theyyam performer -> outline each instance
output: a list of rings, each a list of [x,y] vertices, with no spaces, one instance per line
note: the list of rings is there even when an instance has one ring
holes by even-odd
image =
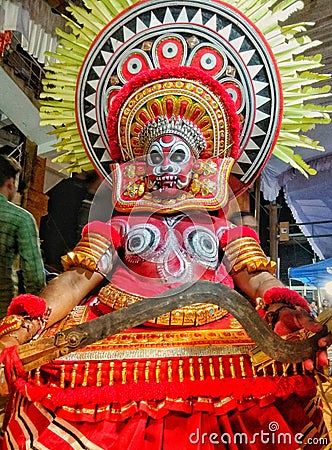
[[[329,334],[318,340],[317,354],[303,362],[300,357],[262,363],[254,359],[256,345],[249,330],[245,330],[230,312],[212,299],[221,284],[241,291],[250,310],[242,320],[265,321],[277,335],[320,333],[323,327],[311,318],[308,303],[297,293],[288,289],[274,276],[275,264],[266,257],[252,228],[231,225],[226,216],[229,200],[244,192],[259,174],[272,152],[303,172],[311,170],[291,148],[318,145],[300,132],[330,119],[324,110],[307,101],[325,94],[325,88],[314,89],[311,85],[328,77],[310,71],[320,65],[317,57],[302,57],[302,51],[315,45],[305,34],[305,24],[280,26],[302,3],[244,0],[240,2],[151,0],[136,3],[84,0],[84,8],[71,6],[70,35],[60,31],[60,45],[53,56],[58,60],[48,68],[41,103],[42,124],[54,125],[61,157],[73,172],[94,167],[113,193],[108,222],[93,220],[84,228],[81,240],[73,250],[63,257],[64,272],[49,283],[38,297],[25,294],[12,300],[7,317],[0,323],[2,358],[11,394],[2,431],[2,449],[131,449],[135,450],[216,449],[322,449],[328,442],[312,369],[327,363],[326,348],[332,341]],[[128,321],[122,331],[48,362],[46,346],[39,367],[34,367],[20,345],[31,340],[31,355],[40,342],[59,342],[66,329],[121,310]],[[180,303],[183,290],[197,286],[209,286],[212,300],[188,304],[154,317],[154,313],[140,325],[132,327],[130,308],[143,306],[153,296],[155,305],[175,289]],[[254,307],[257,298],[263,298],[263,308],[257,312]]]

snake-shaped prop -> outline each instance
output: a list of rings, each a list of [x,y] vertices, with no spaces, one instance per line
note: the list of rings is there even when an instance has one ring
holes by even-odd
[[[250,337],[264,353],[273,359],[280,362],[296,363],[314,357],[318,347],[317,343],[320,338],[327,334],[327,327],[323,327],[322,331],[307,339],[295,342],[285,340],[275,334],[266,324],[247,300],[240,294],[226,286],[208,281],[199,281],[194,284],[186,284],[170,290],[165,294],[156,296],[114,312],[105,315],[101,317],[57,333],[53,336],[19,346],[18,353],[25,369],[31,370],[76,350],[115,334],[139,325],[158,316],[168,313],[175,309],[197,303],[213,303],[225,309],[239,321]]]

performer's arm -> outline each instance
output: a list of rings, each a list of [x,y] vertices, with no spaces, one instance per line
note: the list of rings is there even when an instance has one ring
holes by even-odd
[[[47,321],[47,327],[62,319],[76,306],[103,280],[103,276],[96,272],[92,272],[82,268],[78,267],[63,273],[49,283],[42,291],[39,297],[46,301],[46,307],[50,307],[50,314]],[[6,347],[25,343],[31,339],[34,335],[40,331],[41,325],[41,321],[39,317],[38,318],[26,319],[21,326],[13,331],[3,335],[0,339],[0,350]]]
[[[307,301],[296,292],[285,287],[281,281],[276,278],[273,273],[275,264],[265,256],[259,244],[257,235],[246,227],[227,231],[221,239],[221,245],[225,253],[226,265],[233,279],[235,286],[243,292],[254,302],[258,298],[262,298],[265,305],[264,318],[278,335],[283,336],[302,329],[316,333],[322,330],[322,325],[314,320],[310,315],[310,309]],[[325,350],[318,350],[317,355],[318,364],[323,365],[328,365],[327,354]],[[318,343],[319,347],[324,348],[332,344],[332,336],[330,332],[326,337],[320,339]],[[308,359],[305,363],[307,369],[311,370],[314,362]]]
[[[284,287],[283,283],[270,273],[266,271],[249,273],[246,267],[239,272],[232,275],[233,280],[235,285],[250,298],[254,300],[259,297],[263,297],[264,293],[269,289],[276,286],[280,287]]]
[[[95,288],[101,283],[104,277],[99,272],[93,272],[81,267],[73,267],[55,278],[44,288],[40,294],[40,297],[45,299],[48,306],[51,310],[47,325],[50,326],[64,317],[87,296]]]
[[[93,222],[85,227],[82,233],[82,238],[73,251],[62,258],[65,272],[54,279],[43,289],[38,297],[28,295],[16,297],[9,306],[8,314],[12,319],[5,318],[0,321],[0,349],[12,345],[25,343],[38,333],[43,325],[43,321],[47,320],[46,326],[48,327],[65,317],[73,308],[83,301],[93,289],[97,287],[112,269],[117,256],[117,251],[120,241],[118,233],[109,223]],[[8,320],[12,320],[9,330]]]

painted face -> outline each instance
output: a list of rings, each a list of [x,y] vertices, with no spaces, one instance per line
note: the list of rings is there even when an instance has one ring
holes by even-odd
[[[195,157],[192,154],[190,149],[182,138],[172,135],[166,135],[159,138],[152,143],[147,154],[147,172],[150,186],[152,186],[152,191],[157,195],[164,197],[171,197],[180,195],[183,190],[187,187],[191,181],[192,175],[192,169]]]

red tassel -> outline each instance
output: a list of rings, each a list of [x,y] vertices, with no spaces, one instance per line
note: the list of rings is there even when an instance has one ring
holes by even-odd
[[[43,403],[53,409],[64,405],[69,406],[108,404],[113,402],[124,404],[130,401],[153,401],[162,400],[166,398],[182,398],[183,400],[200,397],[221,398],[231,396],[238,401],[242,401],[247,398],[259,399],[268,395],[285,398],[294,393],[306,395],[315,393],[315,382],[313,377],[309,376],[294,375],[287,377],[277,377],[234,379],[215,379],[207,378],[203,381],[159,382],[117,384],[113,386],[68,388],[64,389],[56,387],[38,386],[28,382],[21,378],[15,381],[15,388],[31,400]]]
[[[25,380],[24,380],[26,373],[23,366],[18,354],[17,350],[18,346],[11,346],[13,347],[6,348],[1,352],[0,357],[0,362],[4,364],[5,376],[8,386],[12,387],[14,383],[13,380],[13,376],[17,378],[22,380],[23,384],[25,384]]]
[[[300,294],[285,287],[272,287],[265,292],[263,296],[263,300],[266,305],[277,303],[284,303],[288,305],[295,306],[299,306],[305,309],[310,314],[310,309],[308,303]]]
[[[29,294],[21,294],[14,298],[10,304],[7,311],[7,315],[27,315],[31,318],[35,318],[42,317],[45,313],[47,308],[46,301],[42,298],[35,295]]]

